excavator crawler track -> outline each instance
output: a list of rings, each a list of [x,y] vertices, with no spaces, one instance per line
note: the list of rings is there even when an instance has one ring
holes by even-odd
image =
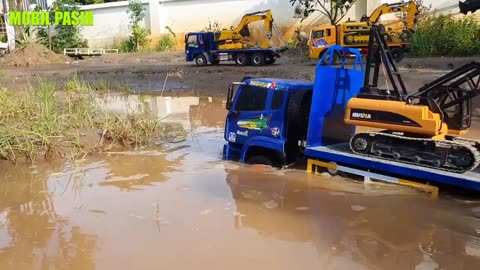
[[[350,141],[350,148],[355,154],[419,166],[456,173],[463,173],[475,169],[480,163],[480,146],[479,142],[473,140],[455,137],[449,137],[444,140],[437,140],[426,138],[422,138],[410,137],[383,132],[363,132],[354,135]]]

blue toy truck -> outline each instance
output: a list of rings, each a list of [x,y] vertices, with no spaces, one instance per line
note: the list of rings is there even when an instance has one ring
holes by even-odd
[[[275,63],[276,59],[280,58],[279,52],[280,54],[285,49],[278,49],[270,48],[266,49],[258,48],[238,49],[220,50],[215,42],[215,34],[212,32],[192,32],[185,35],[185,47],[186,61],[189,62],[195,61],[197,66],[204,66],[208,64],[216,65],[223,61],[234,61],[236,65],[241,66],[251,65],[256,66],[270,65]]]
[[[361,176],[367,179],[376,179],[421,188],[437,195],[439,189],[424,183],[433,183],[450,185],[480,192],[480,174],[477,170],[460,174],[354,154],[349,147],[349,140],[356,131],[355,126],[345,124],[344,119],[346,106],[349,99],[358,94],[363,84],[365,72],[360,51],[333,45],[318,62],[314,83],[307,82],[267,78],[245,78],[240,82],[233,83],[229,86],[226,105],[227,113],[224,136],[227,142],[223,149],[223,157],[228,160],[235,160],[250,164],[265,164],[281,168],[296,161],[300,156],[308,160],[307,171],[316,171],[321,167],[326,168],[332,173],[340,171]],[[331,61],[324,66],[325,59],[333,59],[333,53],[339,53],[343,55],[341,67],[333,66]],[[355,55],[353,67],[347,68],[345,64],[347,55]]]

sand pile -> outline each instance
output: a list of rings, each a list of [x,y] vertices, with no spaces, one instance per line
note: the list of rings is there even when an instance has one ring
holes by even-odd
[[[30,44],[23,48],[17,49],[12,53],[8,54],[7,53],[4,57],[0,58],[0,62],[1,66],[11,66],[9,67],[26,66],[42,65],[53,64],[64,64],[69,61],[69,58],[65,55],[54,53],[44,46],[40,44]]]

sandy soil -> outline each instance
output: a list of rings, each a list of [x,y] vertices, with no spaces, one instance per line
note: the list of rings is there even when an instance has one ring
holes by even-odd
[[[305,56],[291,51],[282,54],[281,58],[274,65],[261,67],[238,67],[227,62],[216,66],[197,67],[193,62],[185,62],[184,52],[121,54],[108,55],[82,60],[73,61],[69,64],[44,65],[10,68],[3,70],[3,74],[0,78],[0,84],[6,87],[15,88],[22,88],[39,79],[60,82],[67,80],[75,74],[88,81],[95,82],[101,81],[128,86],[136,91],[157,92],[165,90],[168,95],[181,95],[185,93],[199,95],[224,96],[230,82],[241,80],[244,76],[259,77],[270,77],[310,81],[314,80],[316,60],[310,60]],[[440,58],[408,59],[403,60],[399,66],[403,73],[404,79],[410,91],[414,91],[419,87],[447,72],[452,68],[474,60],[480,61],[480,58]]]
[[[71,62],[70,58],[62,54],[57,54],[51,51],[43,45],[37,44],[30,44],[25,47],[16,49],[13,53],[5,55],[4,57],[0,58],[0,62],[2,66],[13,67],[20,67],[41,65],[60,64],[65,64]]]

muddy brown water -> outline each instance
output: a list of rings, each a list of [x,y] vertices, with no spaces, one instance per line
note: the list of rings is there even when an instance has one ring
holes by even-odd
[[[61,162],[42,163],[36,166],[0,164],[0,269],[242,269],[477,269],[480,264],[480,201],[467,200],[457,195],[442,194],[439,199],[433,199],[425,193],[409,188],[379,183],[364,183],[344,178],[309,174],[295,169],[279,171],[246,166],[233,162],[223,161],[221,157],[225,111],[222,100],[193,97],[132,97],[125,99],[114,97],[102,101],[104,108],[121,113],[133,108],[147,108],[163,121],[180,121],[190,132],[186,139],[122,153],[110,153],[81,160],[74,166]]]

